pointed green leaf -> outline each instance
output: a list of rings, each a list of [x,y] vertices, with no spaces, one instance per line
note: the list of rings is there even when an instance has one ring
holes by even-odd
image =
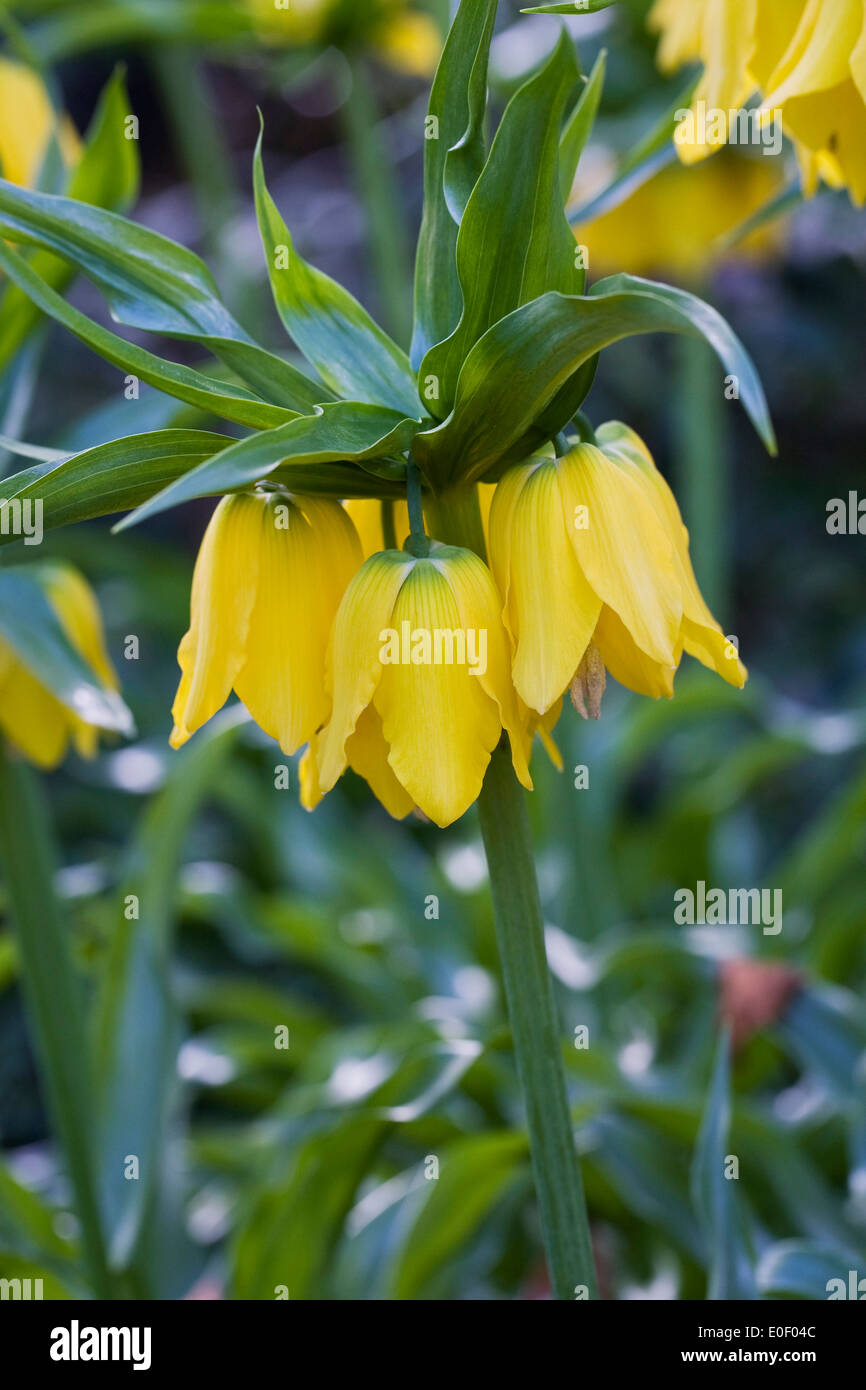
[[[468,202],[457,239],[457,269],[464,302],[463,314],[453,335],[427,352],[420,370],[421,379],[436,378],[439,394],[430,404],[439,416],[445,415],[453,404],[460,370],[471,348],[495,322],[547,291],[576,294],[583,292],[586,274],[579,264],[578,249],[564,212],[560,184],[559,145],[563,114],[580,78],[574,48],[564,33],[549,58],[512,98],[504,114],[483,171]]]
[[[206,265],[189,250],[163,236],[111,212],[66,198],[24,190],[0,179],[0,232],[12,240],[44,247],[72,263],[93,281],[104,295],[115,319],[130,326],[202,343],[266,399],[302,413],[313,409],[322,399],[321,389],[290,365],[253,342],[221,302],[216,284]]]
[[[39,309],[61,324],[111,364],[172,396],[225,419],[259,429],[267,429],[295,417],[297,413],[268,403],[243,388],[226,385],[190,368],[163,359],[103,328],[67,302],[41,278],[24,258],[0,241],[0,267]]]
[[[41,502],[43,526],[46,530],[136,507],[184,473],[223,449],[231,442],[228,436],[195,430],[174,429],[157,431],[121,438],[79,453],[53,467],[37,467],[25,470],[4,480],[4,494],[9,500]],[[11,542],[16,537],[0,534],[0,544]]]
[[[606,68],[606,50],[601,50],[571,115],[567,121],[560,140],[560,184],[563,201],[567,202],[575,179],[579,163],[594,126],[603,90]]]
[[[713,1075],[695,1151],[691,1176],[693,1201],[705,1238],[709,1259],[707,1299],[715,1301],[723,1300],[751,1299],[756,1297],[755,1284],[750,1257],[740,1234],[741,1213],[737,1201],[738,1182],[726,1172],[729,1153],[729,1135],[731,1120],[730,1084],[730,1038],[726,1032],[720,1038]]]
[[[300,418],[273,430],[263,432],[232,444],[171,484],[119,523],[114,530],[123,530],[170,508],[195,498],[222,494],[254,483],[270,475],[280,466],[322,464],[330,462],[387,458],[399,454],[408,447],[419,426],[417,421],[402,419],[398,414],[379,407],[351,402],[338,402],[322,407],[316,416]]]
[[[286,225],[266,187],[262,161],[262,135],[260,131],[254,158],[254,189],[259,228],[275,304],[288,333],[325,382],[340,395],[374,405],[384,405],[406,415],[415,415],[420,410],[415,379],[407,358],[348,291],[298,255]]]
[[[560,419],[552,418],[548,408],[582,365],[613,342],[635,335],[662,331],[704,337],[717,352],[727,373],[738,377],[740,398],[760,437],[771,452],[775,452],[775,438],[763,390],[753,363],[737,336],[718,312],[690,293],[622,274],[599,282],[586,297],[548,293],[520,308],[490,329],[472,350],[461,372],[454,411],[444,423],[415,437],[413,449],[428,478],[441,488],[458,479],[478,479],[522,446],[525,454],[532,452],[534,426],[544,415],[545,433],[534,438],[535,447],[567,425],[574,402],[565,400]]]
[[[456,327],[464,305],[456,268],[456,246],[459,220],[482,169],[485,157],[484,129],[489,51],[499,0],[464,0],[459,8],[445,44],[431,92],[425,129],[424,162],[424,209],[416,256],[415,287],[415,319],[411,356],[412,364],[417,370],[429,348],[449,337]]]
[[[0,568],[0,635],[39,682],[70,710],[87,723],[103,729],[129,734],[133,731],[132,715],[118,693],[103,686],[100,679],[70,642],[45,594],[40,579],[41,566]]]

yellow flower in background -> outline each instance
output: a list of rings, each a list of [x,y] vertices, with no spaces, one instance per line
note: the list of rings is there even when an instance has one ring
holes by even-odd
[[[80,756],[90,758],[96,754],[99,731],[63,704],[35,676],[10,645],[0,638],[0,728],[14,746],[29,760],[43,769],[54,768],[62,761],[71,742]],[[70,643],[83,658],[103,689],[117,691],[118,683],[106,651],[101,616],[93,592],[80,574],[67,565],[53,564],[40,567],[43,589]]]
[[[777,160],[741,157],[726,151],[716,159],[688,169],[679,164],[669,165],[643,184],[618,206],[576,229],[577,240],[587,247],[589,267],[594,274],[621,271],[642,275],[660,271],[676,272],[681,278],[696,277],[722,255],[718,243],[782,190],[783,176]],[[783,236],[778,218],[739,241],[731,254],[755,259],[774,254]]]
[[[367,0],[353,12],[344,0],[246,0],[259,32],[269,42],[301,46],[327,42],[333,33],[339,35],[343,28],[352,33],[357,29],[364,34],[371,48],[395,69],[428,78],[435,70],[442,49],[443,37],[431,14],[409,8],[406,0]]]
[[[365,559],[387,548],[382,522],[382,503],[377,499],[352,499],[344,503],[345,508],[352,520],[360,537]],[[410,533],[409,516],[407,502],[401,498],[393,503],[393,511],[396,545],[400,549]],[[488,532],[488,521],[495,485],[478,484],[478,496],[483,528],[486,542]]]
[[[523,785],[531,789],[527,760],[528,735],[510,678],[510,651],[500,615],[501,603],[489,570],[473,552],[432,542],[427,559],[390,549],[367,560],[346,591],[333,627],[329,665],[334,711],[314,742],[305,768],[304,803],[309,807],[331,789],[349,765],[366,779],[386,809],[400,819],[416,806],[431,820],[443,827],[458,819],[478,797],[491,753],[506,730],[510,737],[513,764]]]
[[[10,182],[26,187],[35,185],[52,136],[55,132],[64,162],[70,168],[77,160],[81,147],[78,135],[68,117],[58,120],[44,84],[36,72],[20,63],[0,57],[0,174]]]
[[[222,498],[208,525],[196,563],[192,586],[190,627],[177,652],[182,675],[173,707],[172,747],[179,747],[220,709],[233,689],[254,719],[290,755],[309,740],[330,712],[324,682],[328,635],[343,592],[362,559],[359,539],[348,515],[336,501],[279,494],[244,493]]]
[[[834,186],[846,186],[857,204],[866,203],[866,5],[863,0],[809,0],[804,6],[781,5],[782,15],[768,11],[768,0],[763,0],[751,68],[763,89],[762,112],[781,111],[783,126],[797,141],[807,192],[813,192],[820,176]],[[801,11],[798,24],[791,26],[792,8]]]
[[[562,459],[539,455],[507,472],[497,488],[490,519],[491,563],[504,602],[503,617],[514,643],[513,680],[522,702],[543,716],[570,687],[578,706],[595,715],[606,670],[629,689],[654,697],[673,695],[673,680],[684,650],[739,688],[746,682],[745,669],[701,598],[689,558],[688,537],[673,496],[642,441],[627,427],[612,422],[597,431],[598,446],[579,443]]]
[[[847,187],[855,203],[866,203],[866,0],[656,0],[648,19],[649,27],[660,35],[658,62],[663,71],[670,73],[686,62],[701,61],[705,68],[691,108],[694,115],[700,105],[726,112],[739,107],[760,90],[762,119],[767,123],[779,111],[783,128],[794,140],[807,194],[814,192],[821,177],[835,187]],[[722,133],[710,131],[707,140],[686,138],[677,140],[678,153],[685,164],[701,159],[725,142]],[[685,122],[677,134],[687,135]]]

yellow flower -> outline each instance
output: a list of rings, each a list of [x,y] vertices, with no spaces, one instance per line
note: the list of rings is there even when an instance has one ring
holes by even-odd
[[[329,663],[334,710],[314,744],[304,770],[304,803],[309,806],[333,787],[348,765],[365,778],[390,814],[401,819],[416,806],[440,827],[458,819],[478,797],[491,753],[505,731],[510,735],[513,765],[524,787],[532,788],[527,764],[528,735],[510,679],[510,651],[499,613],[500,603],[490,571],[473,552],[432,542],[428,558],[390,550],[369,558],[347,588],[333,627]]]
[[[847,186],[856,204],[866,203],[866,5],[863,0],[811,0],[800,6],[781,5],[782,15],[769,11],[768,0],[762,0],[751,67],[763,90],[762,111],[768,118],[779,109],[784,127],[796,140],[807,191],[813,192],[820,175],[834,186]],[[799,23],[793,22],[799,10]]]
[[[361,19],[365,24],[363,30],[370,45],[382,59],[396,69],[420,77],[430,77],[435,70],[442,48],[442,34],[430,14],[409,9],[405,0],[365,0],[350,17],[352,26],[360,27]],[[299,45],[320,44],[332,39],[337,42],[350,36],[356,30],[345,29],[348,10],[343,0],[262,0],[246,0],[259,33],[267,42]]]
[[[90,758],[96,754],[99,731],[63,704],[43,685],[8,644],[0,638],[0,728],[14,746],[33,763],[44,769],[56,767],[63,759],[71,740],[79,756]],[[77,571],[66,565],[52,564],[41,567],[41,578],[45,595],[70,643],[89,666],[103,689],[117,691],[118,683],[106,651],[101,617],[96,600],[87,583]]]
[[[413,11],[397,12],[386,19],[372,37],[372,41],[380,57],[398,71],[406,72],[421,78],[429,78],[435,71],[442,49],[442,36],[438,26],[430,14]]]
[[[52,136],[56,133],[64,161],[69,167],[75,163],[80,153],[80,141],[72,123],[66,118],[58,120],[43,82],[33,70],[19,63],[0,57],[0,174],[10,182],[27,187],[33,186],[36,182]]]
[[[310,739],[329,713],[324,681],[328,634],[344,590],[362,558],[359,540],[349,517],[336,501],[276,493],[241,493],[221,499],[208,526],[195,567],[192,587],[190,628],[180,644],[178,658],[182,676],[173,707],[172,747],[179,747],[222,707],[233,688],[258,724],[290,755]]]
[[[780,111],[783,128],[793,137],[807,194],[813,193],[821,177],[835,187],[848,187],[855,202],[866,203],[866,5],[863,0],[656,0],[647,23],[661,36],[657,60],[664,71],[673,71],[683,63],[700,60],[705,67],[694,101],[693,112],[702,101],[708,109],[737,110],[757,89],[762,93],[761,110],[764,121]],[[677,142],[679,156],[686,164],[702,158],[724,143],[724,133],[710,130],[707,143],[685,138]],[[687,135],[685,123],[678,135]]]
[[[589,266],[595,274],[615,270],[644,275],[660,271],[674,271],[681,277],[695,277],[711,265],[717,254],[717,243],[780,192],[783,181],[779,163],[766,158],[748,159],[726,152],[717,159],[688,170],[678,163],[664,168],[619,205],[575,230],[578,241],[587,247]],[[736,254],[756,258],[770,253],[780,244],[779,220],[774,220],[737,244]],[[582,200],[593,193],[577,189]]]
[[[513,680],[519,695],[528,708],[545,715],[575,680],[574,702],[588,704],[600,694],[604,668],[629,689],[655,697],[673,695],[673,679],[684,650],[740,688],[747,672],[702,600],[689,558],[688,537],[673,496],[642,441],[627,427],[612,422],[597,431],[598,446],[580,443],[560,460],[541,454],[507,472],[496,490],[490,521],[492,567],[504,602],[503,618],[514,642]]]

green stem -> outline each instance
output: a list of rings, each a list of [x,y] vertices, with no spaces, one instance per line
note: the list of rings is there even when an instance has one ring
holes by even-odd
[[[552,1287],[558,1300],[573,1300],[583,1288],[590,1299],[598,1297],[588,1219],[566,1088],[561,1033],[545,948],[544,927],[525,797],[516,778],[505,739],[493,753],[478,804],[492,891],[496,934],[515,1055],[526,1111],[532,1166]],[[468,544],[484,557],[485,549],[475,488],[471,491],[433,499],[431,526],[438,538],[452,544]]]
[[[68,941],[52,886],[55,868],[48,817],[39,782],[26,764],[10,755],[0,739],[0,857],[15,926],[24,987],[35,1034],[36,1051],[57,1134],[64,1151],[80,1222],[84,1256],[94,1297],[112,1298],[112,1282],[108,1267],[96,1189],[93,1141],[92,1089],[81,995]]]
[[[407,346],[411,335],[411,310],[406,288],[412,281],[404,215],[391,171],[393,162],[388,156],[372,93],[372,78],[360,56],[353,64],[353,77],[350,94],[343,109],[345,136],[353,166],[356,189],[364,208],[384,323],[390,333],[401,346]]]

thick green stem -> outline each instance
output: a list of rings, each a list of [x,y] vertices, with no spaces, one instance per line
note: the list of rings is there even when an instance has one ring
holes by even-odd
[[[516,1061],[526,1109],[532,1166],[552,1287],[558,1300],[598,1296],[587,1213],[567,1094],[562,1052],[562,1036],[545,949],[544,928],[525,797],[514,773],[506,738],[493,754],[478,803],[492,890],[496,933]],[[448,543],[468,546],[484,557],[485,551],[477,494],[475,490],[431,499],[429,506],[431,534]]]
[[[38,781],[24,763],[11,757],[0,739],[0,857],[15,927],[24,987],[34,1031],[37,1055],[58,1138],[63,1148],[79,1216],[83,1249],[92,1290],[97,1299],[113,1297],[96,1190],[93,1142],[95,1130],[91,1101],[91,1083],[82,1001],[69,946],[52,886],[55,871],[48,818]]]
[[[354,64],[352,87],[343,111],[346,142],[353,165],[357,192],[363,204],[385,327],[402,346],[407,346],[411,332],[411,308],[406,286],[411,283],[408,243],[404,216],[391,170],[392,162],[387,156],[372,90],[372,78],[362,59],[358,58]]]

